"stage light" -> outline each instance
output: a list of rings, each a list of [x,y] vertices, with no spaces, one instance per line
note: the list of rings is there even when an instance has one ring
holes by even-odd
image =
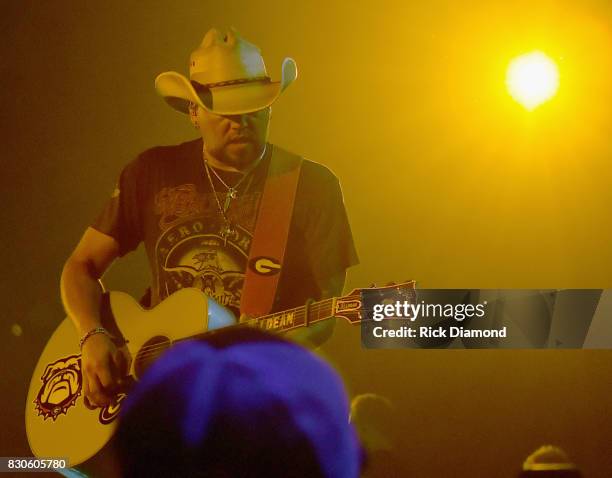
[[[557,66],[553,60],[539,50],[520,56],[511,61],[507,71],[506,84],[509,92],[512,97],[530,111],[550,99],[556,94],[559,84],[559,74]]]

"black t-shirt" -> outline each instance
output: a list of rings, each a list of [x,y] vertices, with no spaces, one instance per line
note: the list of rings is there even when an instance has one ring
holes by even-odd
[[[198,139],[174,146],[157,147],[147,150],[124,168],[114,193],[92,226],[117,240],[121,256],[135,249],[143,240],[152,271],[151,304],[156,304],[183,286],[199,288],[222,304],[236,312],[239,308],[244,275],[259,205],[271,157],[281,149],[268,143],[265,155],[254,170],[239,183],[237,197],[231,201],[227,214],[235,232],[224,241],[221,233],[226,225],[219,208],[224,206],[227,189],[215,175],[211,175],[217,196],[211,187],[202,158],[202,140]],[[358,262],[338,180],[330,170],[315,162],[303,160],[286,251],[274,311],[282,310],[300,305],[310,298],[319,299],[324,281]],[[242,179],[242,174],[216,170],[220,177],[230,187]]]

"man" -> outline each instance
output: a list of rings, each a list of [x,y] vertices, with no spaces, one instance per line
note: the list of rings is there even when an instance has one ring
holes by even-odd
[[[300,159],[267,142],[271,105],[298,75],[293,59],[284,59],[281,82],[270,81],[259,50],[232,30],[224,34],[213,28],[205,36],[199,48],[192,53],[190,60],[190,81],[178,73],[166,72],[156,78],[157,92],[174,108],[188,115],[202,138],[175,146],[159,147],[147,150],[123,169],[116,190],[98,218],[86,231],[64,267],[61,283],[63,303],[81,338],[84,397],[91,406],[104,406],[110,403],[130,360],[126,349],[113,342],[113,337],[101,326],[99,308],[102,292],[99,280],[115,258],[123,256],[144,242],[152,272],[149,305],[155,305],[181,287],[198,287],[235,312],[239,313],[247,260],[269,167],[281,157],[289,161]],[[282,310],[304,304],[309,299],[319,299],[340,294],[343,288],[346,268],[356,263],[357,259],[338,181],[329,170],[313,162],[302,160],[286,248],[273,310]],[[319,342],[331,331],[327,325],[323,330],[314,330],[314,342]]]

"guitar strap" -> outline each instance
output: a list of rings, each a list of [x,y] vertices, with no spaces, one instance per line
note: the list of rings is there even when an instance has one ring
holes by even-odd
[[[269,166],[266,182],[260,204],[244,280],[240,312],[251,317],[257,317],[270,313],[273,306],[282,269],[302,162],[302,158],[270,145],[273,149]]]

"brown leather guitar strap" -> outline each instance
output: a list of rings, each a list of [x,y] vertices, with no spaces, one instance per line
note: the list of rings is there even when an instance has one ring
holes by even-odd
[[[300,173],[302,158],[269,145],[273,148],[266,182],[260,204],[244,280],[240,311],[251,317],[258,317],[270,313],[274,303],[277,288],[282,269]]]

